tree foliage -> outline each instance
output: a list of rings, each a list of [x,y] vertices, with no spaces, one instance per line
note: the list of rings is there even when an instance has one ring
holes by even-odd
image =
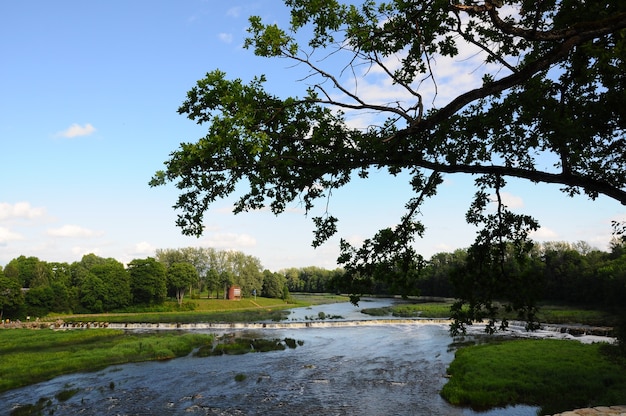
[[[157,262],[152,256],[145,259],[135,259],[130,262],[127,269],[130,276],[130,286],[134,304],[144,304],[148,305],[155,304],[160,304],[164,302],[167,296],[167,271],[166,267],[163,263]]]
[[[254,288],[260,293],[262,284],[261,263],[259,259],[239,251],[225,250],[219,250],[212,248],[192,247],[173,249],[156,249],[156,259],[168,267],[176,262],[185,262],[193,265],[198,273],[198,279],[190,285],[201,291],[206,288],[210,292],[214,290],[219,293],[220,288],[225,299],[228,286],[234,283],[241,286],[243,296],[250,296]]]
[[[86,262],[89,266],[87,274],[80,287],[82,306],[89,312],[106,312],[127,307],[131,304],[132,298],[130,287],[130,277],[123,264],[112,258],[98,258],[97,262]]]
[[[180,262],[171,264],[167,269],[167,281],[168,285],[174,292],[179,305],[182,305],[185,293],[192,283],[198,280],[198,273],[195,267],[190,263]]]
[[[9,277],[5,277],[0,270],[0,322],[4,318],[5,312],[8,314],[13,313],[18,310],[23,301],[23,295],[20,284],[17,280]]]
[[[23,288],[30,288],[49,284],[49,280],[51,276],[51,270],[47,267],[46,263],[33,256],[27,257],[22,255],[10,261],[5,268],[5,275],[18,280]]]
[[[307,87],[302,96],[280,97],[265,90],[266,76],[261,74],[249,82],[228,79],[219,69],[208,73],[188,94],[178,112],[207,127],[207,135],[194,142],[182,143],[151,181],[152,187],[175,181],[181,193],[174,207],[180,211],[177,222],[184,234],[199,235],[203,232],[203,215],[211,203],[233,193],[239,183],[248,188],[235,204],[234,213],[268,207],[278,215],[293,201],[301,201],[307,211],[358,175],[365,178],[372,169],[385,169],[392,175],[407,171],[414,194],[406,203],[406,213],[394,228],[382,230],[358,249],[342,241],[340,262],[346,266],[346,281],[355,289],[370,287],[379,278],[391,279],[401,290],[410,290],[423,260],[413,249],[413,240],[425,232],[417,216],[424,201],[435,196],[444,173],[474,174],[478,192],[467,213],[467,221],[482,228],[469,254],[472,284],[466,284],[459,307],[469,302],[477,314],[492,313],[491,300],[496,293],[511,297],[511,307],[525,309],[532,320],[532,302],[521,289],[526,283],[512,278],[502,265],[509,256],[522,261],[529,249],[528,234],[539,226],[533,218],[511,212],[499,196],[508,178],[560,185],[567,195],[583,194],[595,200],[600,194],[626,205],[626,106],[626,4],[619,0],[601,2],[572,0],[550,1],[419,1],[391,0],[385,3],[369,0],[356,4],[341,4],[335,0],[284,0],[292,15],[287,28],[252,17],[245,46],[261,57],[288,60],[309,72],[303,77]],[[441,91],[450,72],[447,64],[458,66],[452,77],[466,75],[467,50],[476,65],[466,88],[450,98]],[[337,232],[337,218],[328,211],[312,218],[316,228],[313,245],[318,246]],[[384,103],[362,93],[369,79],[383,76],[395,96]],[[370,118],[365,125],[355,126],[349,117],[356,112]],[[486,210],[494,202],[496,210]]]
[[[286,285],[286,279],[281,273],[272,272],[268,270],[263,270],[263,281],[262,288],[260,294],[265,297],[274,298],[284,298]],[[288,288],[287,291],[288,294]]]

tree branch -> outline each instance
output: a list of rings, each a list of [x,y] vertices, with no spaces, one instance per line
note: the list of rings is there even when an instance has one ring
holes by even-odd
[[[447,173],[491,174],[527,179],[533,182],[551,183],[574,187],[579,187],[585,189],[591,189],[618,201],[623,205],[626,205],[626,191],[615,187],[605,181],[601,181],[591,178],[565,173],[555,174],[546,172],[494,165],[487,166],[477,165],[449,165],[421,160],[415,164],[424,168]]]
[[[497,94],[516,85],[519,85],[541,71],[547,69],[552,65],[568,55],[569,52],[579,45],[595,38],[601,35],[612,33],[617,30],[626,28],[626,13],[622,13],[620,19],[610,19],[614,24],[610,26],[596,28],[594,25],[594,30],[585,31],[576,33],[555,47],[552,51],[541,58],[528,64],[518,71],[510,75],[470,91],[459,96],[454,99],[448,104],[426,119],[416,128],[420,131],[425,131],[434,127],[439,123],[453,115],[465,106],[474,101],[488,96]]]

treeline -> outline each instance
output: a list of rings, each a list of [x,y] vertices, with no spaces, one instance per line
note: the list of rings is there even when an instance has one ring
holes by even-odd
[[[311,266],[302,268],[292,268],[284,269],[279,272],[286,280],[286,284],[290,292],[321,293],[332,292],[336,291],[337,287],[336,282],[342,277],[344,273],[343,269],[339,268],[333,270],[329,270],[319,267]]]
[[[521,263],[512,259],[505,260],[504,269],[510,274],[523,280],[541,301],[593,307],[616,311],[624,309],[626,296],[626,245],[615,242],[608,253],[595,249],[586,243],[549,242],[536,244],[526,260]],[[454,278],[464,271],[468,254],[466,250],[458,250],[452,253],[440,253],[433,256],[423,270],[417,283],[417,287],[422,294],[434,296],[456,297],[458,288],[453,285]]]
[[[331,290],[331,281],[342,274],[341,269],[330,271],[318,267],[292,268],[276,272],[263,269],[259,259],[238,251],[226,251],[209,248],[188,247],[176,249],[158,249],[153,257],[133,260],[126,265],[112,258],[103,258],[93,254],[84,255],[81,260],[73,263],[46,262],[34,257],[21,256],[10,261],[4,268],[0,267],[0,318],[18,319],[41,317],[51,312],[60,313],[97,313],[126,310],[136,306],[140,307],[160,305],[169,299],[176,299],[181,306],[185,297],[199,297],[226,298],[229,287],[235,285],[240,287],[242,296],[251,297],[255,294],[271,298],[288,299],[290,292],[323,292]]]
[[[159,305],[169,298],[175,299],[182,305],[184,296],[225,298],[230,285],[239,285],[243,297],[251,297],[254,293],[266,297],[288,299],[290,292],[345,292],[342,269],[329,270],[317,267],[291,268],[275,272],[264,270],[258,259],[241,252],[189,247],[191,248],[157,250],[154,257],[133,260],[126,266],[114,259],[89,254],[73,264],[41,261],[37,258],[21,256],[10,261],[0,272],[0,317],[17,318],[45,316],[48,312],[67,313],[96,313],[123,310],[128,307]],[[529,284],[539,300],[591,306],[617,310],[623,309],[626,296],[626,245],[614,243],[609,252],[599,251],[584,243],[551,242],[535,245],[525,262],[513,261],[505,269]],[[415,288],[411,294],[446,297],[457,297],[458,285],[466,268],[468,250],[461,249],[450,253],[438,253],[425,263],[410,287]],[[380,295],[395,295],[387,282],[376,282],[367,294]]]
[[[241,286],[243,296],[250,296],[254,291],[263,296],[282,298],[289,294],[283,275],[262,270],[260,260],[240,252],[232,251],[220,251],[208,248],[185,248],[177,249],[157,250],[154,257],[132,260],[127,266],[112,258],[104,258],[91,254],[83,256],[81,260],[73,263],[46,262],[34,257],[21,256],[10,261],[4,268],[0,267],[0,318],[19,319],[41,317],[51,312],[62,313],[97,313],[123,310],[130,307],[162,305],[167,299],[176,299],[180,305],[186,295],[199,296],[202,291],[207,296],[225,297],[229,286],[234,285]]]

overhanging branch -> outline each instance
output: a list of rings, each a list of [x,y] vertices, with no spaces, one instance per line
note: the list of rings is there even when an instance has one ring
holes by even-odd
[[[449,165],[421,160],[415,164],[424,168],[447,173],[491,174],[525,179],[535,182],[551,183],[586,189],[605,195],[615,200],[619,201],[622,205],[626,205],[626,191],[615,187],[605,182],[591,178],[569,174],[555,174],[546,172],[493,165],[489,166],[475,165]]]
[[[600,21],[573,26],[564,40],[556,45],[551,51],[540,58],[529,63],[515,73],[458,96],[445,106],[416,126],[416,130],[423,131],[429,130],[441,122],[449,118],[467,105],[479,99],[498,94],[510,88],[521,84],[543,70],[547,70],[552,65],[566,57],[575,47],[591,40],[626,28],[626,13],[621,13],[613,17]]]

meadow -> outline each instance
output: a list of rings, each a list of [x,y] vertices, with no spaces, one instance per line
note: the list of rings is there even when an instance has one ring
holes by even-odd
[[[83,371],[95,371],[111,365],[145,361],[170,359],[187,355],[195,348],[210,344],[214,341],[212,335],[204,334],[164,332],[147,334],[131,333],[119,330],[101,329],[58,331],[47,329],[34,330],[26,329],[7,329],[0,332],[0,392],[50,379],[59,375]]]
[[[626,404],[626,358],[617,354],[617,347],[609,344],[583,344],[575,341],[546,339],[503,340],[458,349],[448,370],[449,380],[441,392],[442,397],[454,405],[467,406],[480,410],[515,404],[540,405],[542,414],[554,414],[581,407]]]

